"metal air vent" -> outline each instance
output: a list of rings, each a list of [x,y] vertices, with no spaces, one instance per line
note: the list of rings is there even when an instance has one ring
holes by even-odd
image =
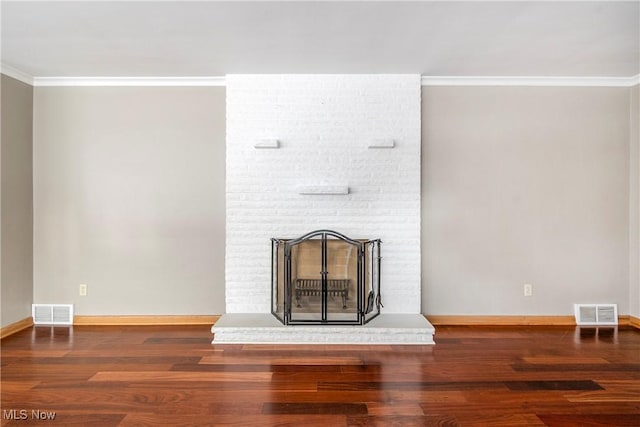
[[[575,316],[577,325],[617,325],[618,323],[617,304],[575,304],[574,307]]]
[[[35,325],[73,325],[73,304],[32,304],[32,316]]]

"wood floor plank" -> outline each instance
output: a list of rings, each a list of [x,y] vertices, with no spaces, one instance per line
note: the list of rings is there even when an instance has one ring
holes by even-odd
[[[134,391],[124,388],[111,388],[109,389],[83,389],[79,391],[71,389],[37,389],[22,393],[10,392],[3,392],[3,401],[9,402],[15,402],[13,408],[20,409],[41,409],[61,411],[84,410],[88,413],[95,412],[122,412],[153,411],[160,405],[171,403],[185,403],[192,400],[197,396],[196,392],[189,390],[176,390],[138,389]],[[206,399],[205,403],[211,403]]]
[[[584,415],[594,413],[627,414],[640,416],[640,409],[637,402],[570,402],[563,398],[547,398],[546,393],[539,396],[528,394],[513,396],[513,399],[508,399],[502,396],[495,400],[472,398],[468,400],[444,400],[436,402],[429,400],[424,400],[420,404],[426,414],[435,413],[449,413],[457,416],[466,415],[484,415],[531,414],[556,414],[560,413]],[[537,399],[542,395],[543,399]]]
[[[495,390],[489,393],[482,394],[467,391],[463,392],[467,399],[475,404],[488,403],[504,403],[529,402],[533,401],[538,402],[561,402],[568,403],[567,396],[569,392],[561,390],[515,390],[499,391]]]
[[[154,338],[149,338],[144,341],[144,344],[154,344],[177,345],[198,345],[196,346],[206,345],[210,344],[211,340],[209,337],[152,337]]]
[[[311,352],[338,352],[343,354],[349,352],[368,352],[373,351],[377,352],[388,351],[393,351],[394,347],[390,345],[359,345],[337,344],[326,345],[324,344],[311,344],[304,347],[304,351]],[[292,351],[296,353],[300,352],[301,346],[297,344],[248,344],[242,345],[241,350],[244,352],[260,352],[271,351],[280,354],[283,352],[290,352]]]
[[[89,381],[122,381],[127,382],[146,381],[155,382],[160,381],[164,382],[181,381],[208,382],[266,382],[270,381],[272,377],[272,373],[268,372],[195,372],[173,371],[112,371],[110,372],[98,372],[89,379]]]
[[[611,362],[602,357],[568,356],[544,356],[528,357],[526,356],[522,358],[525,363],[539,365],[539,364],[550,365],[564,365],[587,364],[606,364]]]
[[[321,381],[318,384],[318,390],[329,391],[339,390],[346,391],[371,390],[413,390],[436,391],[488,390],[506,390],[507,387],[504,382],[427,382],[405,381],[395,381],[383,382],[375,381],[365,382],[343,381],[339,382]]]
[[[470,404],[464,392],[460,391],[438,391],[420,390],[418,391],[390,391],[386,392],[390,399],[394,401],[416,402],[424,409],[423,403],[433,404],[436,408],[440,405],[457,404]],[[433,410],[423,412],[427,414],[433,413]]]
[[[209,403],[209,413],[216,415],[261,415],[263,403],[259,401],[249,401],[245,400],[232,405],[222,402],[215,402]]]
[[[269,357],[267,358],[263,357],[245,356],[239,357],[224,355],[214,355],[202,357],[200,364],[259,364],[257,363],[272,365],[294,365],[298,366],[309,365],[317,366],[326,365],[361,365],[364,363],[361,358],[353,357]]]
[[[621,391],[584,392],[574,395],[567,396],[567,400],[571,402],[640,402],[640,387],[635,390]]]
[[[275,372],[275,366],[266,364],[198,364],[175,364],[171,366],[170,370],[173,371],[200,372]]]
[[[134,382],[106,382],[105,384],[113,385],[122,384],[130,388],[152,388],[156,389],[171,388],[179,388],[206,389],[212,391],[234,392],[235,391],[245,392],[258,391],[270,391],[275,392],[280,391],[301,393],[302,392],[317,392],[317,385],[315,381],[291,383],[287,382],[249,381],[196,381],[192,380],[188,381],[177,381],[179,380],[165,381],[160,380],[152,381],[145,381],[142,380]]]
[[[21,377],[25,374],[25,370],[29,371],[28,375],[34,378],[43,378],[49,376],[56,376],[65,366],[71,370],[67,379],[77,379],[86,378],[96,372],[103,371],[166,371],[171,370],[172,364],[138,363],[126,363],[114,364],[110,363],[100,364],[78,364],[68,363],[66,364],[55,364],[51,365],[35,364],[12,364],[4,369],[3,372],[7,379],[15,377]]]
[[[506,381],[505,384],[510,390],[521,391],[527,390],[530,391],[540,390],[544,391],[553,390],[603,390],[603,387],[591,380],[578,381],[572,380],[567,381],[565,380],[540,381],[534,380],[536,381]]]
[[[323,357],[307,358],[287,357],[285,358],[281,357],[272,359],[271,364],[276,365],[294,365],[298,366],[311,365],[315,366],[328,365],[359,365],[364,363],[362,359],[357,357]]]
[[[188,364],[186,363],[196,364],[202,358],[197,356],[186,356],[182,357],[168,356],[122,356],[118,357],[102,356],[85,357],[79,356],[68,355],[61,357],[2,357],[7,364],[18,364],[23,362],[32,365],[55,365],[66,364],[75,366],[105,364],[135,364],[139,365],[154,364],[161,364],[165,365],[170,364]]]
[[[595,380],[605,391],[622,391],[640,393],[640,389],[638,381],[628,379],[612,380],[603,380],[597,379]]]
[[[188,427],[215,426],[246,427],[269,426],[294,427],[304,426],[307,427],[337,427],[346,426],[346,417],[342,415],[277,415],[273,416],[267,415],[220,415],[214,414],[202,416],[198,415],[181,414],[174,417],[167,417],[160,414],[130,414],[118,425],[122,427],[145,427],[143,426],[155,427],[160,425],[165,426]]]
[[[613,371],[620,372],[628,372],[633,373],[638,371],[638,364],[628,363],[589,364],[580,363],[574,364],[523,364],[517,363],[512,365],[512,367],[515,371],[526,372],[548,372],[559,371],[557,372],[578,371],[584,372],[595,371],[600,372],[604,371],[609,372]]]
[[[367,405],[369,415],[376,416],[388,416],[392,415],[397,416],[421,416],[426,415],[418,402],[403,402],[393,401],[391,402],[368,402]]]
[[[599,414],[579,415],[557,414],[559,415],[548,414],[538,416],[546,426],[551,427],[637,427],[640,423],[640,416],[636,415],[620,414]]]
[[[315,415],[328,415],[333,414],[356,415],[364,415],[368,414],[367,404],[361,403],[320,402],[319,402],[265,402],[262,407],[262,413],[266,415],[298,415],[302,414]]]
[[[18,358],[18,357],[22,358],[29,357],[27,358],[36,357],[63,357],[70,353],[70,350],[58,350],[36,349],[19,349],[15,350],[3,349],[3,354],[11,354],[11,357]],[[2,345],[5,346],[4,341],[11,338],[6,338],[2,340]]]
[[[513,414],[484,414],[462,415],[456,415],[456,418],[460,425],[467,427],[485,427],[489,426],[494,427],[539,427],[548,426],[539,417],[534,414],[527,414],[515,413]]]
[[[2,389],[6,392],[16,392],[14,391],[22,392],[33,388],[40,384],[40,381],[27,381],[23,380],[17,381],[6,380],[2,379]]]
[[[390,426],[413,427],[450,427],[459,426],[457,420],[452,415],[433,415],[411,416],[394,415],[390,416],[352,416],[347,418],[347,425],[350,427],[386,427]]]
[[[133,357],[146,357],[153,358],[165,356],[170,353],[173,357],[201,357],[221,352],[220,351],[205,347],[199,348],[186,348],[182,346],[174,348],[160,348],[156,345],[147,347],[143,346],[124,347],[120,344],[116,345],[111,345],[105,348],[85,349],[74,349],[66,354],[70,357],[93,357],[97,356],[117,358],[122,356],[124,350],[129,355]]]

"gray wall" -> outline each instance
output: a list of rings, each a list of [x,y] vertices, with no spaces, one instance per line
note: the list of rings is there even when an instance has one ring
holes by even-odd
[[[74,303],[77,315],[159,314],[192,315],[224,313],[225,131],[224,88],[209,87],[179,88],[39,87],[34,90],[34,301],[38,303]],[[80,298],[78,290],[80,283],[88,284],[88,295]]]
[[[629,88],[425,87],[423,91],[422,211],[423,288],[422,311],[429,314],[502,315],[567,315],[573,313],[573,303],[618,303],[621,314],[629,313]],[[524,283],[533,284],[533,297],[523,297]]]
[[[638,88],[609,88],[425,87],[422,91],[422,192],[423,312],[428,314],[553,315],[571,314],[573,302],[618,302],[621,314],[639,314],[640,295],[632,244],[638,244],[638,178],[638,114]],[[224,312],[224,88],[42,88],[35,88],[34,145],[34,301],[39,302],[75,302],[78,314],[218,314]],[[535,296],[526,299],[522,294],[523,283],[533,283]],[[89,284],[89,296],[78,297],[78,284]]]
[[[32,130],[33,88],[12,78],[2,75],[0,84],[1,96],[1,139],[0,191],[1,195],[0,208],[1,225],[0,230],[0,272],[1,318],[0,322],[2,327],[31,316],[31,306],[33,294],[33,258],[32,233],[33,213],[32,190]]]
[[[640,84],[630,89],[630,170],[629,215],[629,297],[630,305],[629,314],[634,316],[640,319]]]

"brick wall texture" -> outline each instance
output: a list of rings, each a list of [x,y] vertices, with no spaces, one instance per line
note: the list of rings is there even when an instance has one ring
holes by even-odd
[[[385,313],[420,313],[420,216],[420,146],[421,142],[420,75],[228,75],[227,80],[226,192],[226,312],[231,313],[269,312],[271,293],[271,237],[293,238],[317,229],[332,229],[353,238],[381,238],[382,243],[381,295]],[[300,195],[300,187],[348,186],[350,193],[343,195]],[[375,139],[394,139],[395,148],[369,149],[368,145]],[[261,140],[279,140],[280,148],[254,148]]]

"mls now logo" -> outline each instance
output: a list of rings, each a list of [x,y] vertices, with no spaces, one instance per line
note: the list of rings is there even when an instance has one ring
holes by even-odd
[[[3,410],[3,419],[8,420],[29,420],[27,419],[36,420],[54,420],[56,416],[56,413],[51,411],[35,410],[30,411],[23,409],[20,410],[16,409],[12,409],[8,410]]]

